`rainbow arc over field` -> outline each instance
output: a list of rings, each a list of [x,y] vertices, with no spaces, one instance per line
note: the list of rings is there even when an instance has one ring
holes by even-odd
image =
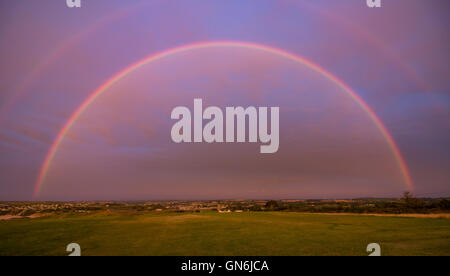
[[[381,133],[392,151],[405,182],[409,190],[414,190],[413,182],[404,159],[399,149],[394,140],[382,122],[375,113],[363,100],[360,96],[341,80],[316,64],[302,57],[280,49],[254,43],[233,41],[214,41],[212,42],[203,42],[191,44],[169,49],[146,57],[127,67],[106,81],[94,91],[90,95],[74,112],[59,132],[51,146],[45,158],[36,181],[34,192],[34,197],[38,196],[47,175],[53,159],[66,135],[71,128],[86,109],[100,96],[110,87],[132,72],[149,63],[177,53],[206,48],[221,47],[248,48],[257,51],[261,51],[273,54],[302,64],[324,76],[346,92],[367,114]]]

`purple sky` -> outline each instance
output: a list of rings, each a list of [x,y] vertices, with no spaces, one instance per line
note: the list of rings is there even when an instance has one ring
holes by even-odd
[[[396,142],[409,168],[418,196],[450,196],[450,136],[449,19],[450,5],[447,0],[407,0],[383,1],[383,8],[368,9],[364,0],[232,1],[201,0],[187,1],[128,1],[110,0],[82,1],[83,8],[67,8],[64,0],[18,1],[3,0],[0,7],[0,200],[31,200],[39,171],[54,139],[72,114],[94,90],[112,76],[133,63],[152,54],[183,45],[200,42],[226,40],[256,43],[288,51],[316,63],[340,79],[360,95],[383,122]],[[112,86],[82,114],[63,141],[52,162],[38,200],[130,199],[290,198],[333,198],[375,196],[398,196],[407,189],[391,150],[367,114],[339,87],[308,67],[277,56],[255,50],[223,48],[190,51],[174,55],[144,66]],[[205,106],[280,106],[280,150],[274,155],[260,155],[259,144],[174,144],[170,138],[170,111],[181,104],[192,109],[194,98],[202,98]]]

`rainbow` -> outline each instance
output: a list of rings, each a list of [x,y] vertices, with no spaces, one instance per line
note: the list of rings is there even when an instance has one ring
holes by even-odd
[[[410,190],[414,189],[412,180],[406,164],[397,145],[384,125],[374,112],[363,100],[358,94],[338,78],[319,66],[304,58],[280,49],[258,44],[245,42],[227,41],[217,41],[213,42],[204,42],[186,45],[170,49],[147,57],[127,67],[106,81],[94,91],[90,95],[75,111],[68,120],[58,134],[46,156],[38,175],[34,191],[34,196],[37,197],[48,172],[53,159],[66,135],[71,128],[84,111],[100,96],[110,87],[132,72],[149,63],[159,60],[168,56],[197,49],[217,47],[223,47],[246,48],[265,52],[280,56],[302,64],[319,73],[334,83],[345,91],[369,116],[381,133],[388,144],[394,155],[399,168],[406,184]]]
[[[151,2],[143,2],[131,6],[130,8],[113,13],[100,19],[85,30],[79,32],[58,44],[51,52],[51,54],[44,58],[43,61],[37,64],[20,84],[15,88],[11,98],[1,105],[0,114],[0,119],[4,119],[8,114],[14,103],[18,101],[24,94],[29,87],[38,79],[40,75],[54,63],[66,52],[73,46],[109,24],[122,18],[135,11],[140,9],[144,6],[151,4]]]

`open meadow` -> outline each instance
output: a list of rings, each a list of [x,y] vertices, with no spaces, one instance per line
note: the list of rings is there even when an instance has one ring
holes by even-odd
[[[73,242],[81,245],[81,255],[266,255],[367,255],[366,246],[370,243],[380,243],[382,255],[450,255],[450,218],[436,218],[323,214],[309,214],[289,212],[258,212],[224,213],[213,212],[187,213],[149,212],[139,214],[134,212],[99,212],[88,214],[73,214],[59,215],[30,219],[13,219],[0,221],[0,255],[67,255],[66,246]]]

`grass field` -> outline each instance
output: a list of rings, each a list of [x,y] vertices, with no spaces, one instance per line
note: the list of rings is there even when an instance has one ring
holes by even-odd
[[[65,251],[67,244],[74,242],[80,244],[83,255],[368,255],[365,251],[367,244],[374,242],[381,244],[381,255],[450,255],[450,219],[436,218],[417,218],[311,214],[272,212],[252,212],[219,214],[215,212],[189,213],[168,213],[152,212],[144,214],[119,213],[57,216],[41,218],[0,221],[0,255],[68,255]]]

